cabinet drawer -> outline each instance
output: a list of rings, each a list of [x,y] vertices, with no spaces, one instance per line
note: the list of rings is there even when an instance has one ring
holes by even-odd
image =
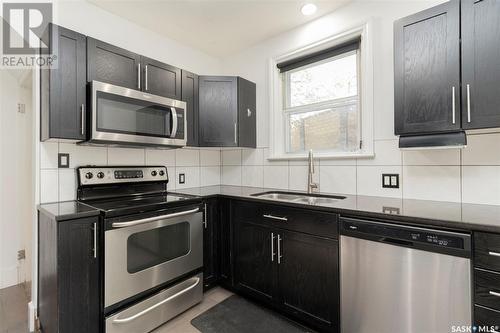
[[[485,306],[500,311],[500,274],[496,273],[479,270],[475,269],[475,301],[477,304]]]
[[[305,233],[317,236],[338,239],[338,215],[333,213],[319,212],[313,210],[294,208],[287,206],[238,201],[233,205],[233,215],[236,219],[255,223],[282,229]]]
[[[479,233],[474,233],[474,262],[476,267],[482,268],[490,270],[500,271],[500,235],[496,234],[485,233],[481,233],[477,232]]]
[[[486,326],[490,328],[493,327],[494,331],[490,329],[488,332],[498,332],[500,327],[500,312],[496,311],[480,306],[476,305],[474,308],[474,324],[478,326]]]

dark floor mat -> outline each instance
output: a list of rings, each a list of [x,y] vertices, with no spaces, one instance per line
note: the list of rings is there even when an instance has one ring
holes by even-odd
[[[198,316],[191,321],[191,324],[203,333],[295,333],[313,332],[269,310],[263,308],[237,295],[233,295],[227,299],[211,308]]]

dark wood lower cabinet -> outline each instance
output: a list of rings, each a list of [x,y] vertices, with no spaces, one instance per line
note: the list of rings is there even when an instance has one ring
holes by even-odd
[[[276,295],[276,266],[274,261],[277,260],[275,252],[274,243],[276,235],[273,233],[273,229],[245,221],[238,221],[235,227],[235,263],[235,287],[265,301],[273,300]]]
[[[284,307],[288,312],[315,327],[323,328],[328,331],[339,331],[339,262],[338,258],[339,252],[338,242],[333,240],[294,232],[283,232],[279,231],[281,260],[278,266],[279,289],[280,297]]]
[[[290,221],[298,222],[290,210],[283,228],[277,227],[251,210],[244,211],[235,209],[232,222],[234,229],[234,289],[244,295],[260,301],[278,311],[310,327],[323,332],[339,332],[340,328],[339,321],[339,247],[337,238],[329,238],[285,229]],[[321,226],[322,219],[313,219],[307,222]],[[336,223],[337,217],[333,214],[331,223]],[[237,202],[234,207],[240,207]]]
[[[218,245],[219,214],[219,205],[217,199],[210,199],[206,201],[206,208],[204,220],[204,240],[203,247],[204,251],[203,253],[204,271],[203,269],[204,277],[204,289],[206,290],[216,286],[219,275]]]
[[[232,235],[231,212],[231,201],[227,199],[219,199],[219,214],[218,245],[219,278],[219,284],[228,289],[233,289],[233,284],[232,245],[233,239]]]
[[[41,213],[39,217],[39,228],[38,315],[43,332],[100,333],[101,317],[99,259],[95,242],[98,242],[97,233],[99,218],[95,217],[84,218],[75,220],[57,221]]]

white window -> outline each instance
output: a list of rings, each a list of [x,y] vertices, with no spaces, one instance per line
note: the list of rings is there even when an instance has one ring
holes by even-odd
[[[373,156],[372,108],[371,91],[372,72],[367,70],[371,51],[366,41],[365,26],[346,37],[334,38],[305,50],[276,59],[271,62],[275,82],[272,83],[273,110],[271,118],[271,158],[285,159],[304,158],[311,148],[317,156],[326,157]]]
[[[358,49],[282,73],[284,104],[284,117],[286,121],[286,153],[298,153],[310,150],[329,152],[354,152],[359,150],[360,140],[359,105],[358,84],[359,80]]]

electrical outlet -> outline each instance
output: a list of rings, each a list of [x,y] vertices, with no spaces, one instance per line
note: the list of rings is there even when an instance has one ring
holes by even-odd
[[[185,175],[184,173],[180,173],[179,176],[179,184],[185,184]]]
[[[70,155],[67,153],[59,153],[58,156],[58,168],[69,168],[70,162]]]
[[[399,188],[399,174],[382,174],[382,187],[385,188]]]

